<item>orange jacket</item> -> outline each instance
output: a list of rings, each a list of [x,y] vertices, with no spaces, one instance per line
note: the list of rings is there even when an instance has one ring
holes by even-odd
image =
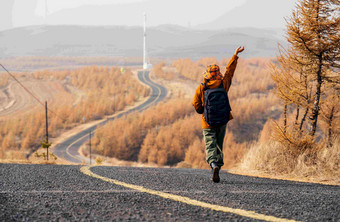
[[[234,54],[226,68],[226,71],[222,80],[210,80],[207,85],[211,88],[217,88],[221,85],[221,81],[223,81],[223,85],[227,93],[228,93],[231,84],[235,69],[236,69],[238,56],[235,55]],[[204,96],[203,85],[201,84],[197,87],[193,100],[193,105],[195,109],[198,113],[202,113],[204,109]],[[204,116],[204,112],[202,115],[202,128],[204,129],[213,128],[205,121]],[[230,120],[234,118],[230,115]],[[206,82],[204,78],[203,83]]]

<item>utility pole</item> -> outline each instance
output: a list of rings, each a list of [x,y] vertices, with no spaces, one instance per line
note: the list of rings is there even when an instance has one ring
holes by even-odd
[[[46,125],[45,123],[46,127],[46,137],[44,141],[42,142],[41,143],[42,148],[46,148],[47,150],[47,161],[49,158],[48,148],[52,145],[48,142],[48,114],[47,101],[45,101],[45,109]]]
[[[48,144],[48,112],[47,105],[47,101],[45,101],[45,110],[46,124],[46,144]],[[49,159],[48,146],[47,148],[47,160]]]
[[[91,160],[92,159],[91,156],[91,129],[89,132],[89,146],[90,160],[90,165],[92,165]]]

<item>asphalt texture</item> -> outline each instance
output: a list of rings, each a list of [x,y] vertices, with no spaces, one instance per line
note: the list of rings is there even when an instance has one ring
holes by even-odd
[[[167,89],[164,87],[152,81],[149,76],[149,71],[138,71],[138,77],[140,81],[147,85],[151,88],[151,96],[143,103],[136,107],[111,118],[109,118],[101,123],[93,126],[78,133],[61,143],[56,145],[51,151],[59,158],[64,159],[70,162],[75,163],[89,163],[89,159],[81,156],[78,151],[83,144],[88,141],[89,137],[89,133],[92,132],[91,135],[92,135],[98,126],[104,125],[108,122],[116,118],[119,118],[130,113],[136,112],[140,112],[161,101],[166,97],[167,93]]]
[[[254,221],[255,219],[230,213],[226,213],[210,209],[183,203],[116,185],[84,174],[80,172],[81,166],[73,165],[34,165],[0,164],[0,221],[141,221]],[[251,177],[235,175],[221,171],[221,182],[217,184],[211,181],[211,170],[163,168],[103,167],[97,166],[90,169],[93,173],[127,183],[142,186],[146,188],[171,194],[179,195],[204,202],[232,208],[252,211],[274,217],[304,221],[340,221],[340,187]]]

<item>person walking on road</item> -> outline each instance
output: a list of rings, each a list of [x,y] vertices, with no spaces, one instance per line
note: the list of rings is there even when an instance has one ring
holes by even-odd
[[[223,142],[225,135],[227,122],[233,118],[230,112],[231,110],[227,94],[229,90],[236,67],[237,66],[238,54],[244,50],[244,46],[236,49],[234,54],[226,68],[224,76],[220,73],[220,67],[216,64],[208,65],[206,72],[203,73],[203,81],[197,88],[193,100],[193,105],[197,113],[202,114],[202,125],[206,154],[206,160],[212,169],[213,173],[212,180],[216,183],[220,182],[219,171],[224,164],[223,159]]]

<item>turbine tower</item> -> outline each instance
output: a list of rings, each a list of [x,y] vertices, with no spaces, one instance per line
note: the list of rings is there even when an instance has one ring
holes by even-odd
[[[146,14],[144,11],[144,28],[143,43],[143,69],[148,69],[148,65],[146,59],[147,54],[146,51]]]

